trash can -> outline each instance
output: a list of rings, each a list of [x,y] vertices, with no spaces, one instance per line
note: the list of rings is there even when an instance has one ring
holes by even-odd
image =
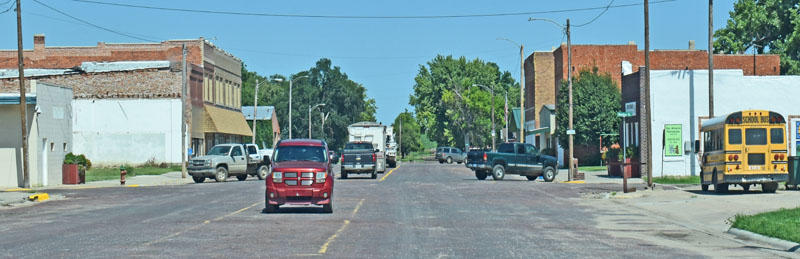
[[[789,164],[789,175],[788,179],[786,183],[786,189],[793,189],[798,190],[798,183],[800,180],[800,156],[790,156],[788,160]]]

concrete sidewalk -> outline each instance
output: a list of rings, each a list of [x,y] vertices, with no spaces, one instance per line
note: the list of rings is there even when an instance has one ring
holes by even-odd
[[[584,183],[589,184],[622,184],[624,180],[620,177],[611,177],[607,176],[607,171],[583,171],[578,168],[578,172],[584,173],[585,178]],[[555,182],[568,182],[568,169],[559,169],[558,173],[556,177]],[[643,184],[645,183],[642,178],[628,178],[628,184]]]

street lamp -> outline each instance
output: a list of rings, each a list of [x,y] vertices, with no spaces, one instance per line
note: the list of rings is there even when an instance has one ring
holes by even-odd
[[[253,118],[252,132],[253,136],[252,139],[252,143],[255,144],[256,142],[256,131],[257,111],[258,90],[260,85],[258,78],[256,78],[256,82],[254,94]],[[265,82],[260,82],[263,83]]]
[[[293,82],[301,78],[305,78],[310,77],[307,75],[303,75],[305,76],[300,76],[293,79],[294,80],[289,80],[289,108],[289,139],[292,139],[292,88]],[[283,82],[283,78],[277,78],[273,81],[279,82]]]
[[[495,137],[496,132],[495,123],[495,117],[494,112],[495,108],[494,99],[494,89],[480,84],[472,84],[472,86],[481,87],[490,91],[492,96],[492,106],[491,110],[492,124],[492,130],[491,134],[492,142],[492,150],[496,150]]]
[[[308,123],[309,129],[308,134],[309,132],[309,139],[311,139],[311,111],[316,108],[321,106],[325,106],[325,104],[324,103],[320,103],[313,106],[314,107],[310,106],[309,108],[308,113]]]
[[[568,56],[568,95],[569,110],[568,114],[569,120],[567,132],[568,136],[569,144],[569,167],[568,180],[571,181],[574,175],[574,148],[573,141],[574,137],[573,120],[573,101],[572,72],[571,59],[572,61],[571,48],[570,19],[566,19],[566,26],[563,25],[553,20],[545,18],[529,18],[529,21],[546,21],[551,23],[565,30],[567,40]]]
[[[520,49],[520,62],[521,60],[520,69],[520,122],[520,134],[518,138],[518,142],[523,143],[525,142],[524,130],[525,128],[524,124],[525,120],[525,114],[524,101],[525,95],[524,68],[524,64],[525,60],[524,55],[524,45],[518,44],[514,41],[503,37],[498,37],[497,40],[504,40],[509,42],[519,47]],[[506,143],[508,134],[507,129],[508,125],[506,122]]]

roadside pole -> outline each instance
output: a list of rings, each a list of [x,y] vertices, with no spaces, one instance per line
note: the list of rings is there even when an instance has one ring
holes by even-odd
[[[23,188],[29,188],[30,186],[28,152],[28,143],[26,109],[26,92],[24,80],[24,66],[22,37],[21,14],[21,0],[16,0],[17,26],[18,52],[18,70],[20,89],[20,109],[22,141],[21,150],[22,148],[23,161],[22,165],[23,169]]]
[[[181,119],[182,143],[181,147],[182,151],[181,164],[182,178],[187,178],[187,153],[186,136],[187,138],[186,129],[186,116],[187,82],[187,68],[186,59],[187,51],[185,43],[182,46],[182,93],[181,97],[182,113]]]
[[[257,112],[257,97],[258,95],[259,81],[257,77],[254,92],[254,97],[253,116],[252,135],[253,133],[252,142],[254,145],[256,142],[256,132]]]

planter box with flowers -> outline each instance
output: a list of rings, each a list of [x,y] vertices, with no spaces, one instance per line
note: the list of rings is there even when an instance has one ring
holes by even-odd
[[[85,183],[85,172],[90,169],[92,165],[90,160],[86,158],[83,154],[79,155],[75,155],[71,153],[65,155],[64,161],[62,167],[62,184],[76,184]]]
[[[612,144],[603,155],[606,161],[608,176],[613,177],[623,177],[621,165],[623,158],[622,149],[619,144]],[[624,163],[625,171],[629,172],[629,177],[636,178],[640,178],[641,174],[640,169],[639,150],[638,146],[632,145],[625,149],[625,158]]]

